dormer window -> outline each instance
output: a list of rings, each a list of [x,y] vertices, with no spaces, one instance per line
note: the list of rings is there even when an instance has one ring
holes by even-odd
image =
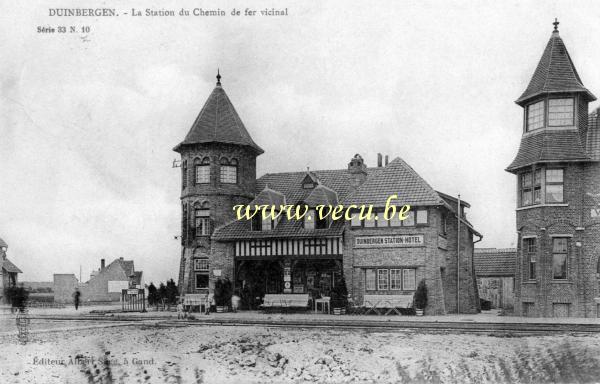
[[[536,103],[527,106],[527,111],[526,132],[545,127],[544,126],[544,117],[545,113],[544,102],[543,100]]]
[[[229,160],[226,158],[222,158],[220,162],[220,182],[228,184],[237,184],[237,177],[238,163],[236,159]]]
[[[315,224],[316,214],[315,210],[309,210],[306,215],[304,221],[304,228],[307,229],[311,230],[315,229]]]
[[[574,102],[573,98],[563,98],[561,99],[549,99],[548,106],[548,126],[574,126]]]
[[[196,159],[194,163],[195,167],[195,184],[205,184],[210,183],[210,160],[208,157],[204,157],[202,160]]]

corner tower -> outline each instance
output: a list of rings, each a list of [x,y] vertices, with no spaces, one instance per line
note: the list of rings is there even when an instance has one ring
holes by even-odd
[[[515,273],[515,312],[520,315],[558,317],[568,316],[591,317],[599,310],[593,302],[598,295],[598,279],[596,273],[598,262],[598,221],[591,216],[593,205],[587,195],[600,186],[597,150],[587,145],[598,138],[597,127],[588,127],[588,103],[597,99],[584,85],[559,34],[557,20],[552,34],[529,84],[516,103],[524,109],[521,143],[516,157],[506,170],[517,176],[517,199],[516,220],[518,237],[517,250],[517,267]]]
[[[216,86],[208,98],[184,140],[173,149],[181,155],[181,195],[182,213],[181,238],[182,250],[179,274],[179,285],[180,293],[203,293],[209,290],[209,262],[219,259],[219,255],[211,255],[211,236],[215,228],[234,219],[233,205],[246,204],[254,198],[256,179],[256,157],[264,152],[252,139],[224,90],[221,84],[221,77],[218,72]]]

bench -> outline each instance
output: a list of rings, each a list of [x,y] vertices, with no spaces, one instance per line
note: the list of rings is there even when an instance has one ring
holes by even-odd
[[[263,309],[272,308],[290,308],[295,307],[304,308],[308,307],[309,299],[309,294],[265,294],[263,299],[263,303],[260,307]]]
[[[401,315],[398,309],[401,308],[412,308],[413,294],[410,295],[364,295],[363,302],[363,307],[368,308],[365,314],[372,312],[380,315],[379,309],[388,309],[385,315],[395,312],[396,314]]]
[[[186,312],[193,312],[194,307],[198,307],[198,312],[202,312],[206,311],[206,307],[211,305],[208,302],[208,294],[186,294],[183,299],[183,307]],[[204,311],[202,308],[204,305]]]

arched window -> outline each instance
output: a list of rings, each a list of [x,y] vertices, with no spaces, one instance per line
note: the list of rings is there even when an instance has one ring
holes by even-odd
[[[184,189],[187,185],[187,174],[188,170],[187,166],[187,162],[185,159],[182,163],[182,189]]]
[[[210,160],[208,157],[204,157],[201,161],[197,158],[194,162],[195,168],[195,180],[196,184],[203,184],[210,183]]]
[[[235,159],[228,160],[227,158],[222,158],[220,162],[220,183],[235,184],[237,183],[238,161]]]
[[[195,229],[195,233],[196,237],[202,236],[206,236],[210,235],[210,208],[208,202],[205,202],[201,204],[194,204]]]

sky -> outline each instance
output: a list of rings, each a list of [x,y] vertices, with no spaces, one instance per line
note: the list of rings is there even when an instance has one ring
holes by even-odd
[[[178,1],[95,1],[91,6],[115,8],[120,17],[49,17],[48,7],[77,7],[78,1],[49,2],[8,0],[0,3],[0,53],[0,86],[0,237],[8,243],[8,256],[23,272],[20,281],[51,281],[53,273],[74,273],[86,282],[103,257],[109,262],[118,257],[134,260],[136,269],[143,270],[146,283],[177,279],[181,244],[173,238],[180,232],[180,170],[171,167],[178,154],[171,150],[184,138],[215,84],[216,70],[220,68],[223,86],[255,142],[266,151],[257,160],[257,175],[271,172],[345,168],[354,153],[362,154],[368,166],[376,166],[377,153],[405,159],[434,189],[461,197],[472,204],[467,217],[484,236],[481,247],[515,247],[516,177],[504,171],[517,152],[522,130],[522,109],[514,103],[527,86],[552,31],[555,16],[560,20],[559,30],[586,88],[600,95],[600,2],[586,1],[304,1]],[[172,9],[177,13],[182,8],[224,9],[227,17],[130,17],[131,9]],[[273,8],[288,8],[287,17],[229,16],[232,10]],[[90,26],[89,34],[37,33],[37,27],[72,26]]]

